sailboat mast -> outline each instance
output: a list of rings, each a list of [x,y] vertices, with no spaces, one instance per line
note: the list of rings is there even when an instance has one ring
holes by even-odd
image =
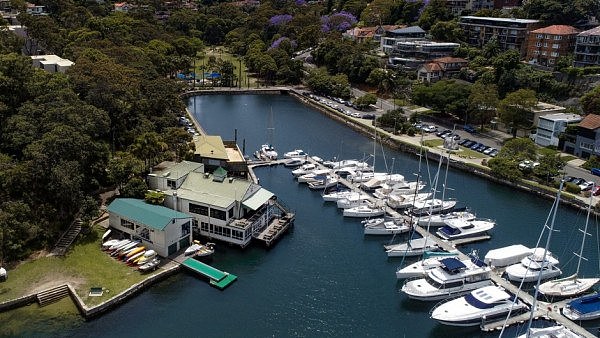
[[[545,223],[544,227],[549,229],[545,247],[544,248],[544,252],[542,258],[542,266],[546,260],[548,250],[552,234],[554,230],[554,225],[557,211],[559,206],[561,193],[563,186],[564,182],[565,181],[561,180],[560,185],[558,189],[556,200],[554,204],[554,209],[552,215],[551,221],[549,226]],[[537,304],[537,297],[538,297],[542,274],[540,273],[538,276],[534,294],[533,299],[533,303],[528,322],[527,329],[527,336],[529,336],[529,331],[532,325],[533,319]]]
[[[588,206],[586,219],[585,224],[583,231],[580,229],[582,232],[583,237],[580,249],[579,254],[574,253],[578,257],[578,261],[576,270],[575,275],[578,276],[582,259],[586,259],[583,256],[583,251],[585,243],[586,237],[586,236],[590,235],[587,231],[588,227],[589,219],[591,211],[591,206],[593,202],[593,194],[590,194],[590,200]],[[595,187],[592,187],[592,192],[594,188]]]

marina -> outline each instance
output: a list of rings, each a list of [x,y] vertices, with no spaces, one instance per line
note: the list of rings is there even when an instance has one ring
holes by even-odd
[[[254,168],[256,179],[292,206],[296,215],[295,225],[271,249],[265,250],[263,246],[249,246],[243,250],[218,246],[211,264],[223,270],[234,272],[240,279],[223,293],[199,283],[197,277],[189,274],[179,274],[149,289],[108,314],[86,323],[66,322],[58,329],[44,331],[64,335],[126,336],[130,332],[187,336],[200,325],[203,335],[214,337],[271,336],[296,336],[463,337],[498,337],[498,331],[481,332],[479,327],[466,329],[443,326],[428,317],[433,304],[412,301],[398,291],[400,286],[393,274],[403,262],[401,258],[387,258],[381,247],[391,239],[364,235],[361,220],[342,217],[341,212],[334,204],[324,202],[321,194],[295,182],[290,169],[280,165],[265,165]],[[241,139],[246,139],[247,149],[254,151],[264,140],[264,125],[272,105],[276,132],[273,142],[280,154],[292,149],[302,148],[309,154],[326,158],[360,158],[373,150],[372,141],[318,113],[296,105],[291,97],[212,97],[208,100],[197,99],[199,108],[194,110],[194,100],[190,98],[190,109],[207,132],[226,136],[233,134],[233,128],[239,128]],[[480,216],[496,219],[497,225],[490,240],[460,244],[462,253],[477,250],[482,254],[492,249],[521,243],[529,247],[535,247],[535,235],[544,221],[549,201],[451,169],[448,174],[448,186],[456,189],[451,192]],[[385,149],[387,158],[396,157],[395,171],[408,177],[417,172],[418,158]],[[569,247],[574,232],[564,228],[553,239],[564,244],[556,254],[563,258],[564,252],[579,251],[581,236]],[[583,224],[584,215],[561,206],[556,224]],[[563,317],[553,308],[550,312],[544,302],[535,313],[535,317]],[[516,318],[505,337],[514,337],[523,332],[523,327]],[[208,112],[231,111],[228,121],[220,121]],[[493,273],[492,280],[502,286],[517,287]],[[139,321],[134,318],[159,315],[161,321]],[[584,265],[581,271],[584,276],[593,273],[594,269]],[[439,245],[446,250],[453,248],[452,243],[440,241]],[[377,165],[383,171],[386,166],[382,157],[378,156]],[[596,332],[597,323],[586,323],[589,332]],[[21,332],[35,333],[35,324]],[[491,329],[502,328],[501,324],[483,327]],[[424,236],[426,230],[417,226],[417,232]],[[585,256],[594,257],[592,249]],[[562,268],[567,269],[566,262],[561,262]],[[522,296],[529,303],[532,297]],[[198,306],[199,301],[210,306]]]

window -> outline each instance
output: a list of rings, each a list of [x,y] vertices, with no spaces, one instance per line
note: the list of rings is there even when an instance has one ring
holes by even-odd
[[[547,52],[546,51],[542,51],[541,55],[545,55],[543,56],[547,55]]]
[[[171,188],[172,189],[176,189],[176,181],[174,180],[167,180],[167,186]]]
[[[189,221],[181,225],[181,235],[182,237],[190,233],[191,229],[191,224]]]
[[[140,231],[139,236],[142,238],[148,241],[150,240],[150,232],[148,228],[144,228]]]
[[[553,57],[558,57],[559,55],[560,54],[556,52],[552,52],[551,55]]]
[[[123,219],[121,219],[121,226],[132,230],[134,229],[134,224],[131,222],[127,220]]]
[[[545,39],[550,39],[550,35],[545,35]]]
[[[201,222],[201,230],[204,231],[208,232],[209,230],[209,224],[205,222]]]
[[[535,55],[539,55],[540,52],[538,50],[534,50],[536,51],[533,51],[534,56]]]
[[[234,208],[232,208],[228,210],[228,218],[233,218],[234,212]]]
[[[243,234],[245,234],[241,231],[236,230],[232,230],[232,235],[231,237],[235,239],[242,240],[243,240]]]
[[[226,215],[225,211],[220,210],[211,208],[210,211],[210,217],[222,220],[226,220]]]
[[[580,148],[588,150],[592,150],[594,149],[593,146],[594,146],[593,143],[590,143],[582,141],[580,144]]]
[[[538,42],[536,43],[536,47],[541,47],[542,45],[542,43]]]
[[[543,47],[548,47],[548,43],[544,42],[543,45]]]
[[[562,40],[562,36],[558,35],[556,35],[555,37],[554,35],[554,40]]]
[[[207,206],[203,206],[192,203],[189,203],[189,211],[192,213],[208,216],[208,208]]]
[[[552,48],[555,49],[559,49],[560,47],[560,45],[558,44],[552,44]]]
[[[543,34],[536,34],[536,38],[538,39],[542,39],[543,38]]]

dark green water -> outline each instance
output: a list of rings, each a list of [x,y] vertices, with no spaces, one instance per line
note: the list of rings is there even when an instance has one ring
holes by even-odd
[[[289,169],[282,167],[260,168],[257,173],[263,186],[277,194],[297,214],[296,227],[270,250],[259,247],[250,247],[244,250],[223,245],[218,246],[212,265],[240,276],[238,281],[222,292],[193,276],[182,273],[152,288],[113,311],[91,322],[54,318],[63,325],[51,325],[31,319],[32,325],[18,334],[29,335],[89,336],[214,337],[323,337],[494,337],[499,333],[485,334],[476,329],[459,329],[442,326],[429,318],[429,311],[434,304],[411,301],[397,290],[402,286],[393,275],[402,259],[388,259],[382,248],[390,239],[364,237],[359,220],[345,219],[335,206],[323,203],[319,194],[294,181]],[[359,159],[374,152],[372,140],[357,133],[286,96],[204,96],[190,99],[188,106],[208,133],[221,135],[226,141],[234,138],[234,129],[238,129],[238,144],[246,143],[246,151],[249,155],[269,139],[267,125],[274,126],[273,143],[280,154],[298,148],[327,159],[334,157]],[[477,212],[478,216],[495,219],[497,223],[490,241],[464,246],[463,252],[478,249],[482,258],[489,249],[518,243],[534,247],[552,202],[449,169],[447,182],[448,195]],[[561,260],[564,275],[574,273],[576,261],[572,252],[578,250],[581,237],[577,229],[585,223],[585,213],[561,207],[554,226],[561,231],[553,234],[551,249]],[[417,158],[377,146],[377,171],[385,171],[385,161],[389,170],[403,174],[411,180],[418,167]],[[594,235],[586,255],[592,259],[582,268],[589,274],[598,274],[597,226],[594,219],[590,232]],[[432,163],[422,172],[434,172],[438,163]],[[588,327],[597,327],[598,323],[590,323]],[[505,337],[516,335],[513,331]]]

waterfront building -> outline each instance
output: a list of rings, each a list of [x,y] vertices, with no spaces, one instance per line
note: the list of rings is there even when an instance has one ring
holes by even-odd
[[[189,246],[191,242],[192,217],[184,213],[173,210],[163,206],[148,204],[144,200],[129,198],[117,198],[108,206],[109,218],[109,226],[123,233],[130,239],[139,240],[146,249],[152,249],[159,255],[165,257]]]
[[[249,244],[253,237],[258,237],[274,219],[280,218],[288,213],[273,193],[252,182],[245,179],[230,177],[225,169],[219,167],[211,173],[204,171],[204,164],[184,161],[180,163],[164,162],[155,167],[148,177],[149,188],[162,191],[165,195],[164,205],[172,209],[183,212],[193,217],[193,227],[199,231],[200,235],[245,247]]]
[[[418,69],[417,76],[418,81],[430,83],[437,81],[445,77],[448,78],[453,76],[460,72],[460,70],[468,66],[468,61],[462,58],[448,57],[444,57],[435,59],[425,64]]]
[[[564,152],[572,154],[578,157],[586,159],[593,155],[598,156],[600,153],[600,115],[592,114],[588,114],[578,123],[575,129],[571,131],[568,129],[564,136],[565,140],[563,148]]]
[[[539,117],[536,132],[534,139],[535,143],[541,146],[559,146],[559,136],[567,129],[567,125],[579,122],[582,120],[582,116],[576,114],[558,113],[548,114]]]
[[[391,54],[393,49],[397,44],[401,42],[421,40],[425,39],[426,32],[418,26],[411,26],[409,27],[400,28],[384,32],[386,33],[381,38],[381,50],[387,54]]]
[[[540,20],[507,18],[466,16],[462,16],[459,21],[459,25],[465,33],[467,43],[481,48],[486,44],[494,39],[498,42],[500,49],[504,51],[512,49],[518,50],[523,57],[526,53],[526,44],[528,33],[529,32],[540,27]]]
[[[576,42],[574,54],[574,67],[596,66],[600,65],[600,26],[598,27],[584,31],[578,34],[576,38]]]
[[[194,155],[194,161],[203,164],[206,172],[211,172],[220,167],[224,168],[230,176],[248,178],[248,166],[242,152],[237,145],[236,141],[223,141],[220,136],[204,135],[194,137],[195,150]]]
[[[532,64],[548,67],[553,67],[559,57],[572,53],[575,48],[576,35],[580,32],[576,28],[566,25],[554,25],[541,28],[529,32],[528,37],[526,61]]]

